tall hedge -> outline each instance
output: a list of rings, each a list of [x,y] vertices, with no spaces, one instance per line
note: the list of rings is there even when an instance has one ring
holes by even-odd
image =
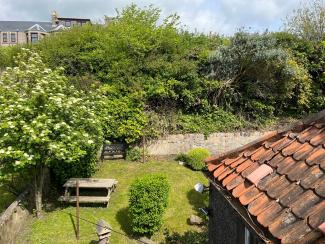
[[[151,236],[154,232],[158,231],[162,223],[163,214],[167,206],[168,201],[168,197],[170,186],[168,181],[166,177],[158,174],[151,175],[147,175],[141,178],[136,179],[133,183],[130,188],[129,197],[129,213],[132,225],[132,229],[135,234],[146,235]]]

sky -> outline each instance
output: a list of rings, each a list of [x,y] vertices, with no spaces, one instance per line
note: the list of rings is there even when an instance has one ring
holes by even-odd
[[[207,33],[212,32],[226,35],[230,35],[240,28],[245,28],[254,31],[263,31],[267,29],[270,31],[279,31],[283,25],[283,21],[287,15],[291,13],[295,8],[299,7],[300,0],[0,0],[0,20],[20,20],[43,21],[50,21],[50,15],[53,10],[57,11],[61,17],[72,17],[89,18],[94,21],[102,20],[104,15],[111,16],[117,15],[115,9],[121,9],[132,3],[142,7],[152,4],[162,10],[162,16],[167,16],[176,12],[180,16],[182,24],[187,30]]]

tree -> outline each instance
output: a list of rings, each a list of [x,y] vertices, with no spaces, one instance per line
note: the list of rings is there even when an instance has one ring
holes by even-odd
[[[311,80],[307,71],[301,64],[300,66],[290,52],[283,48],[276,46],[276,40],[267,33],[261,34],[251,34],[244,32],[239,32],[232,37],[229,45],[218,48],[215,52],[210,61],[209,78],[213,80],[219,85],[215,91],[214,97],[212,100],[216,101],[216,105],[224,107],[231,110],[242,111],[247,115],[255,120],[259,117],[264,118],[281,114],[281,111],[286,111],[290,108],[297,110],[302,110],[309,106]]]
[[[310,0],[312,1],[307,1],[301,4],[299,8],[294,10],[293,13],[286,18],[285,26],[286,30],[297,35],[302,38],[313,41],[319,41],[323,40],[325,32],[325,0]]]
[[[92,94],[86,95],[67,83],[67,79],[62,74],[62,68],[53,70],[46,68],[39,55],[24,48],[17,58],[16,67],[5,69],[0,78],[0,180],[4,181],[17,173],[24,171],[30,172],[34,176],[36,215],[40,217],[42,205],[42,189],[44,177],[44,168],[59,164],[63,167],[67,164],[72,164],[85,157],[96,153],[102,140],[102,133],[101,124],[96,111],[99,103]]]

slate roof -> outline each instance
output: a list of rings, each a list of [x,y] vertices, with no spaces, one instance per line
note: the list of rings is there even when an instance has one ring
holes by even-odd
[[[283,243],[309,243],[317,241],[321,244],[325,242],[325,153],[325,109],[318,114],[300,123],[287,130],[280,132],[272,132],[260,139],[238,149],[206,160],[209,172],[209,178],[228,191],[233,197],[234,201],[238,201],[247,209],[253,220],[263,226],[267,232]]]
[[[16,31],[20,32],[24,32],[30,28],[36,25],[38,25],[40,26],[48,32],[52,29],[52,23],[50,22],[44,22],[26,21],[0,21],[0,31],[9,31],[14,32]]]

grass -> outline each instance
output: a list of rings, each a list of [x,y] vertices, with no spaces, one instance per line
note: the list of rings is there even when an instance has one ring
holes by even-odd
[[[196,172],[170,161],[151,161],[145,164],[123,161],[107,161],[102,164],[99,170],[94,176],[100,178],[114,178],[118,180],[117,190],[111,196],[109,208],[99,206],[95,207],[81,207],[80,216],[91,221],[96,222],[100,219],[104,219],[115,230],[126,234],[132,236],[127,212],[128,210],[128,188],[135,178],[147,174],[159,172],[166,175],[171,185],[171,189],[168,207],[164,215],[164,223],[160,231],[153,236],[152,239],[159,242],[164,242],[164,237],[163,233],[165,228],[172,232],[184,233],[186,231],[200,231],[200,228],[188,225],[187,220],[191,214],[198,214],[198,208],[207,204],[207,196],[198,193],[193,190],[194,183],[201,182],[207,184],[207,181],[201,172]],[[95,233],[95,226],[81,220],[80,223],[80,242],[76,241],[74,226],[76,222],[74,217],[69,215],[69,213],[75,214],[75,209],[72,205],[61,208],[57,208],[45,213],[42,219],[33,221],[27,229],[25,235],[20,238],[19,243],[96,243],[97,237]],[[111,243],[136,243],[135,241],[113,232],[111,238]]]

